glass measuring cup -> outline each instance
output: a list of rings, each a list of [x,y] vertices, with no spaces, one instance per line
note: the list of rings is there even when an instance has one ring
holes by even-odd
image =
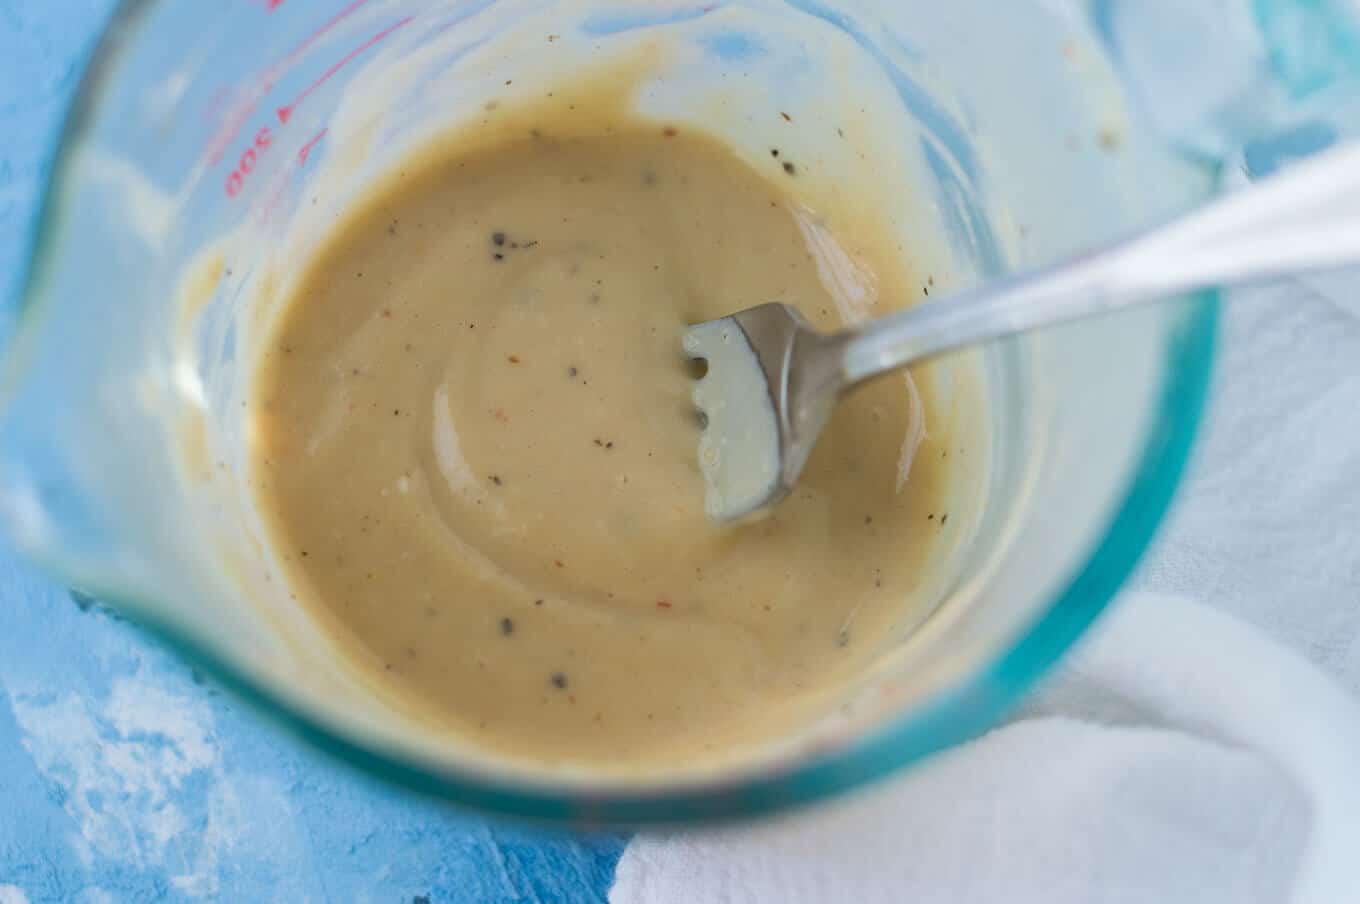
[[[985,727],[1039,674],[1106,603],[1142,549],[1175,487],[1202,404],[1212,343],[1212,305],[1205,302],[1070,329],[991,350],[986,361],[991,402],[988,505],[932,620],[911,635],[847,716],[811,730],[805,743],[777,760],[707,778],[639,785],[487,767],[423,743],[357,685],[276,580],[240,479],[248,436],[237,372],[249,340],[236,311],[258,261],[236,249],[270,243],[312,202],[315,173],[370,140],[381,151],[416,133],[334,117],[339,103],[380,55],[451,68],[523,3],[241,1],[210,10],[156,1],[125,4],[96,56],[67,130],[47,200],[23,306],[5,335],[0,443],[0,512],[17,543],[63,578],[135,616],[302,733],[360,766],[457,801],[540,818],[629,823],[750,813],[850,787]],[[723,10],[746,6],[836,35],[882,71],[921,138],[922,175],[940,211],[939,229],[968,269],[979,275],[1057,254],[1201,197],[1211,184],[1204,160],[1231,150],[1239,129],[1265,130],[1301,108],[1285,83],[1274,109],[1219,119],[1188,114],[1151,131],[1135,97],[1157,89],[1145,70],[1112,63],[1112,47],[1130,51],[1129,8],[1105,3],[1091,21],[1068,9],[1037,4],[999,13],[989,5],[801,4],[592,4],[574,27],[597,40],[713,23],[700,57],[713,69],[749,64],[753,39],[730,28]],[[203,306],[185,315],[182,286],[207,283]],[[420,124],[420,78],[413,77],[404,122]],[[244,229],[249,240],[215,261],[212,245]],[[184,464],[185,432],[215,454]],[[342,186],[316,206],[335,210],[348,198]],[[1044,116],[1014,102],[1019,87]],[[1161,135],[1200,157],[1188,162]]]

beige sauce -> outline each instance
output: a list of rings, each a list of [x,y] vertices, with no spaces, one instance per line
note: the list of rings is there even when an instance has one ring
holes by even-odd
[[[920,435],[908,380],[894,377],[866,387],[842,404],[793,496],[764,522],[735,528],[707,522],[682,332],[686,325],[771,299],[792,302],[823,328],[841,323],[826,267],[874,285],[877,315],[920,295],[924,275],[904,272],[882,230],[828,237],[797,201],[799,162],[772,154],[760,173],[709,137],[620,117],[588,129],[556,127],[571,111],[559,106],[510,111],[423,154],[344,222],[306,266],[264,357],[257,385],[260,432],[255,469],[261,504],[296,587],[390,699],[476,748],[539,763],[656,771],[760,743],[802,722],[831,690],[865,667],[922,604],[918,590],[944,518],[948,436]],[[917,374],[930,425],[930,375]]]

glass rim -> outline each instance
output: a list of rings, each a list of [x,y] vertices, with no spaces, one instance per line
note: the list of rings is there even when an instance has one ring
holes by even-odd
[[[1138,463],[1098,542],[1070,578],[1004,652],[959,684],[935,695],[924,706],[896,714],[841,749],[815,753],[798,764],[760,775],[722,776],[669,788],[659,784],[597,791],[586,786],[499,779],[474,769],[423,764],[358,742],[302,706],[274,692],[173,623],[153,615],[153,607],[90,587],[93,596],[130,615],[134,624],[278,724],[338,761],[410,790],[480,810],[579,828],[617,828],[749,817],[805,804],[869,783],[944,748],[963,742],[995,724],[1034,684],[1111,602],[1151,541],[1183,477],[1205,408],[1216,349],[1218,292],[1208,290],[1185,300],[1184,322],[1166,357],[1166,373]],[[130,47],[143,14],[160,0],[119,0],[83,66],[81,77],[48,153],[40,200],[28,231],[16,305],[8,334],[0,333],[0,407],[6,400],[8,375],[23,322],[37,313],[43,275],[54,260],[61,191],[74,164],[73,153],[99,100],[102,77]]]

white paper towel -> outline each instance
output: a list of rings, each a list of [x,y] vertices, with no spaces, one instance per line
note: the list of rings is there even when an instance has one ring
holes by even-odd
[[[1069,661],[1022,717],[897,779],[838,803],[756,826],[639,837],[630,844],[618,867],[611,901],[620,904],[735,902],[890,902],[1095,904],[1156,901],[1160,904],[1336,904],[1356,899],[1360,825],[1360,707],[1311,665],[1237,619],[1181,598],[1132,593]]]

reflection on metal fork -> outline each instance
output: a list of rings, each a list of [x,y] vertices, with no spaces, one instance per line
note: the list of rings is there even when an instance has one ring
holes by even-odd
[[[708,484],[707,512],[717,521],[745,518],[779,503],[795,484],[841,393],[866,380],[962,347],[1217,284],[1239,284],[1360,261],[1360,146],[1348,146],[1322,155],[1174,221],[1073,259],[944,299],[938,299],[840,333],[820,334],[788,304],[768,303],[692,327],[683,338],[687,355],[709,362],[707,372],[694,386],[694,403],[708,418],[700,442],[700,464]]]

